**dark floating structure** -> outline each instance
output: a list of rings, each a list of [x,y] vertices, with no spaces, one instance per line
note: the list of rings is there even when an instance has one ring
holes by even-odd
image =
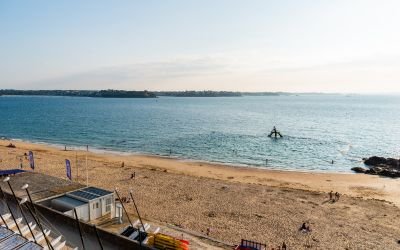
[[[274,126],[272,130],[268,136],[268,137],[275,138],[281,138],[283,137],[279,131],[278,132],[275,126]]]

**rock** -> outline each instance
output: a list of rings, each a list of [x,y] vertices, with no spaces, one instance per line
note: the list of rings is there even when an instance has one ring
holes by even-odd
[[[387,158],[374,156],[366,159],[363,159],[366,166],[367,164],[371,168],[367,170],[363,173],[374,175],[378,175],[387,177],[396,178],[400,177],[400,160],[392,158]],[[358,173],[360,173],[356,171],[362,171],[362,168],[352,168],[352,170]]]
[[[352,168],[351,169],[351,170],[357,173],[365,173],[367,170],[361,167],[354,167]]]
[[[366,174],[376,175],[377,173],[374,168],[372,168],[370,169],[365,171],[365,175]]]
[[[368,157],[365,161],[364,159],[364,164],[370,166],[376,166],[380,164],[386,164],[387,161],[386,158],[382,157],[373,156],[369,158]]]
[[[391,158],[387,158],[387,160],[386,165],[393,166],[391,167],[399,168],[400,164],[400,160],[395,159]]]
[[[400,177],[400,171],[398,171],[394,169],[384,169],[378,173],[379,175],[388,177],[395,178]]]

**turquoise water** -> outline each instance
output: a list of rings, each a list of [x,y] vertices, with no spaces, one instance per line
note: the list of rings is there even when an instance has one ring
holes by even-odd
[[[78,146],[90,145],[91,149],[152,154],[157,155],[169,155],[170,149],[173,157],[241,165],[251,165],[268,168],[299,170],[308,171],[312,170],[321,171],[348,172],[351,167],[360,165],[362,158],[374,155],[400,157],[400,96],[390,96],[294,95],[286,96],[208,98],[183,98],[163,97],[155,99],[111,99],[68,97],[28,97],[4,96],[0,97],[0,136],[31,141],[62,145]],[[276,140],[266,137],[274,125],[285,135],[283,139]],[[264,165],[268,158],[268,166]]]

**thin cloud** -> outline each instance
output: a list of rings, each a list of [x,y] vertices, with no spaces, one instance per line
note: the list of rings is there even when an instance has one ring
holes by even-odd
[[[188,59],[178,59],[169,61],[157,62],[141,63],[116,67],[111,67],[101,68],[89,71],[38,81],[28,84],[47,89],[88,89],[111,88],[117,88],[130,89],[145,88],[148,84],[172,80],[180,78],[190,78],[219,74],[228,70],[228,67],[217,60],[209,57]]]

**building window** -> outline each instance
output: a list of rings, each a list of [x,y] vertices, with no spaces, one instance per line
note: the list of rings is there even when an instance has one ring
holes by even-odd
[[[111,205],[112,199],[111,198],[107,198],[106,201],[106,212],[110,212],[111,210]]]
[[[96,208],[99,208],[99,204],[100,203],[96,202]]]

